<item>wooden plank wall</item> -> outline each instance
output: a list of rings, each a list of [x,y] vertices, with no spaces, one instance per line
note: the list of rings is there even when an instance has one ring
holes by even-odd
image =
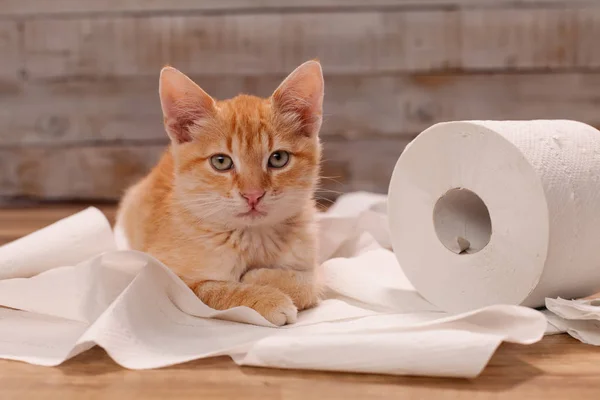
[[[226,98],[242,92],[268,96],[288,72],[304,61],[317,57],[322,61],[326,77],[325,122],[321,133],[325,144],[325,175],[336,179],[324,181],[326,189],[338,191],[367,190],[385,192],[393,166],[406,144],[419,132],[437,121],[468,119],[571,118],[600,127],[600,1],[556,0],[311,0],[300,2],[273,0],[0,0],[0,197],[29,197],[47,199],[117,199],[123,188],[144,174],[154,163],[166,143],[157,94],[159,68],[168,63],[186,72],[216,98]]]

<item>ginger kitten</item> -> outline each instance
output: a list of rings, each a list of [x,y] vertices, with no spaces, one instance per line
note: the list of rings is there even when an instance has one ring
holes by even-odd
[[[310,60],[292,72],[268,99],[245,95],[217,102],[186,76],[174,68],[166,67],[161,71],[159,90],[165,126],[171,145],[151,173],[127,191],[120,205],[117,223],[122,226],[131,248],[152,254],[168,266],[210,307],[219,310],[240,306],[250,307],[278,326],[295,322],[298,311],[317,304],[320,292],[318,280],[316,211],[313,196],[318,179],[321,150],[318,134],[321,126],[324,85],[320,63]]]

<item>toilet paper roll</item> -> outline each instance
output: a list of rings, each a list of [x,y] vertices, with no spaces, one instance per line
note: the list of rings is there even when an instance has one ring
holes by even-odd
[[[543,306],[545,297],[575,298],[588,295],[600,289],[600,131],[580,122],[561,120],[537,120],[533,121],[467,121],[436,124],[423,132],[408,146],[398,161],[390,183],[388,205],[390,229],[394,251],[406,275],[421,295],[438,307],[450,312],[463,311],[493,304],[521,304],[533,307]]]

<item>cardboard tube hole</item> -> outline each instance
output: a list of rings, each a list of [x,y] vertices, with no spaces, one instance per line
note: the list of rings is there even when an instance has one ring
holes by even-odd
[[[483,249],[490,242],[492,231],[491,218],[487,207],[481,198],[470,190],[462,188],[456,188],[448,191],[436,202],[433,213],[433,223],[438,238],[445,247],[456,254],[473,254]]]

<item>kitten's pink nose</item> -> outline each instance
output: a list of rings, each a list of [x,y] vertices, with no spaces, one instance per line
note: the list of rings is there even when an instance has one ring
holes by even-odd
[[[241,194],[246,200],[249,206],[253,208],[258,204],[265,194],[265,190],[256,189],[258,190],[249,190],[245,192],[241,193]]]

